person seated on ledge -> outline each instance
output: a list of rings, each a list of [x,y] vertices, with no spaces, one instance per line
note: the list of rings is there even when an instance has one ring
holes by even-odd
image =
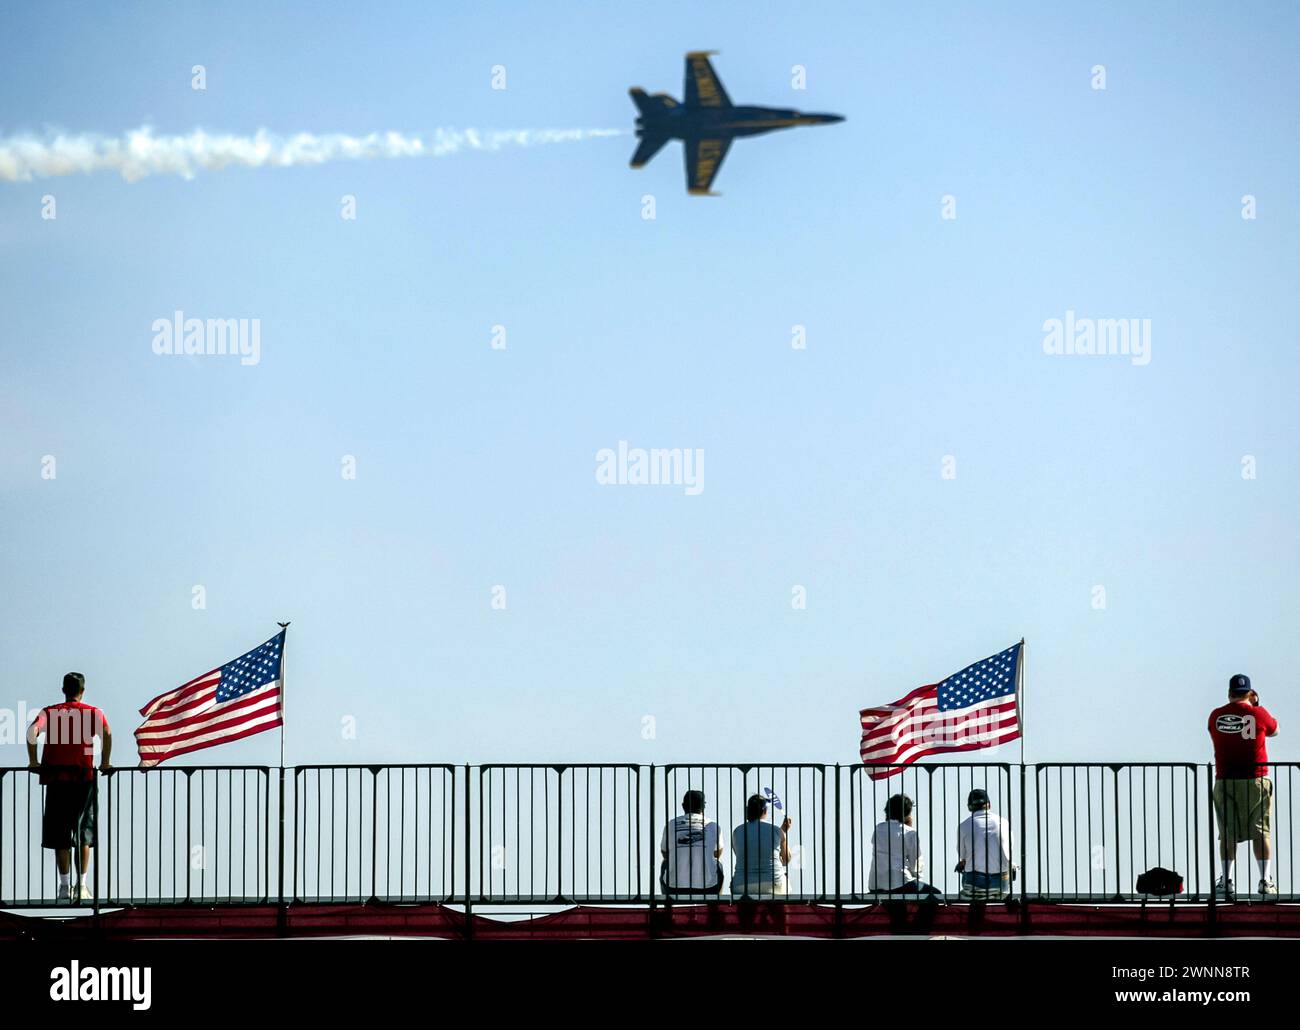
[[[913,802],[906,794],[896,794],[889,798],[884,808],[885,820],[875,826],[872,838],[872,858],[868,889],[873,893],[906,894],[923,895],[932,898],[941,892],[921,879],[924,867],[918,835],[913,826]]]
[[[687,790],[682,799],[683,814],[671,819],[663,831],[660,849],[662,858],[660,880],[665,896],[670,898],[686,895],[719,895],[723,885],[724,873],[719,859],[723,852],[718,823],[706,820],[704,814],[706,802],[704,791]]]
[[[989,795],[984,788],[974,788],[969,792],[967,804],[970,815],[959,824],[957,836],[959,859],[955,870],[962,874],[961,899],[973,901],[1003,900],[1010,892],[1010,884],[1015,875],[1015,867],[1012,861],[1012,839],[1008,821],[992,811]]]
[[[746,809],[746,822],[736,827],[733,833],[734,868],[731,883],[731,893],[738,898],[759,899],[783,896],[787,893],[786,867],[792,861],[787,834],[792,820],[787,816],[779,827],[763,821],[768,809],[767,800],[758,794],[748,798]]]

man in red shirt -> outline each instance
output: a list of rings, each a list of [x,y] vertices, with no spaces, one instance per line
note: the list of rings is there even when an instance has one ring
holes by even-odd
[[[110,770],[111,734],[106,717],[100,709],[82,702],[85,679],[82,674],[73,672],[64,676],[62,689],[66,701],[42,709],[30,726],[27,736],[29,767],[40,772],[40,781],[46,788],[42,830],[42,847],[55,850],[59,881],[57,899],[86,902],[94,898],[86,879],[91,849],[95,843],[95,807],[94,737],[102,738],[101,771]],[[80,853],[78,886],[75,899],[70,890],[71,853],[75,847]],[[41,762],[37,762],[37,741],[42,732],[47,736]]]
[[[1237,845],[1247,839],[1251,841],[1260,872],[1259,892],[1267,901],[1278,892],[1271,877],[1271,814],[1273,786],[1268,774],[1266,738],[1278,734],[1278,722],[1260,704],[1258,695],[1251,687],[1249,677],[1238,673],[1229,680],[1228,703],[1212,711],[1208,720],[1208,730],[1214,743],[1216,774],[1213,797],[1220,834],[1220,853],[1224,869],[1215,890],[1227,900],[1234,900],[1233,871]]]

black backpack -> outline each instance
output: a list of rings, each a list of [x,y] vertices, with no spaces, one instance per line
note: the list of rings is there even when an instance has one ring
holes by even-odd
[[[1182,875],[1174,871],[1160,867],[1155,867],[1137,876],[1135,887],[1138,893],[1163,897],[1182,893],[1184,888],[1184,879]]]

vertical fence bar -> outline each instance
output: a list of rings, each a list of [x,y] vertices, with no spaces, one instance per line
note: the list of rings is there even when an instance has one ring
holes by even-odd
[[[1215,887],[1215,868],[1222,868],[1216,860],[1217,852],[1215,837],[1215,819],[1213,794],[1214,786],[1214,767],[1212,762],[1206,765],[1208,846],[1210,862],[1210,885],[1208,893],[1207,930],[1208,935],[1213,936],[1217,934],[1217,893]]]
[[[92,809],[94,829],[92,854],[94,865],[92,908],[92,921],[94,938],[98,939],[100,935],[100,870],[102,851],[101,846],[99,811],[99,770],[92,767]],[[77,847],[77,853],[73,855],[73,861],[80,863],[82,847]]]
[[[377,796],[379,767],[373,766],[369,767],[372,778],[371,805],[372,824],[371,857],[372,885],[369,900],[373,903],[377,898],[377,882],[378,860],[377,850],[378,832],[378,819]]]
[[[849,827],[850,887],[850,896],[856,898],[859,892],[858,887],[857,824],[857,804],[855,800],[858,789],[857,784],[858,766],[848,769],[849,783]]]
[[[278,892],[277,915],[277,935],[284,936],[287,932],[287,911],[285,891],[285,769],[282,764],[279,768],[278,837]],[[295,836],[296,834],[296,802],[297,782],[295,777]],[[187,802],[189,797],[188,784],[187,779]],[[296,840],[295,842],[295,868],[296,866]],[[187,895],[189,890],[187,873]],[[187,828],[189,822],[187,816]]]
[[[658,878],[655,851],[656,785],[655,766],[652,762],[650,766],[649,809],[650,831],[648,835],[649,841],[649,937],[655,937],[655,918],[657,887]]]
[[[306,842],[307,815],[305,803],[301,807],[299,801],[304,789],[301,785],[306,783],[306,771],[294,766],[292,777],[293,809],[291,839],[293,854],[291,889],[288,896],[294,900],[306,900]]]
[[[838,938],[843,936],[843,899],[841,877],[841,849],[842,845],[841,832],[842,813],[841,806],[841,766],[836,762],[834,777],[834,885],[835,906],[834,927],[834,936]]]
[[[263,810],[262,817],[257,821],[261,832],[261,840],[260,847],[263,853],[263,873],[261,898],[265,904],[269,896],[270,888],[270,874],[269,866],[271,849],[270,844],[269,778],[269,770],[263,768],[260,772],[261,787],[260,796]]]
[[[470,882],[471,854],[470,842],[471,802],[470,794],[471,780],[470,766],[468,762],[464,767],[465,772],[464,803],[465,839],[464,872],[465,876],[464,895],[464,935],[467,940],[473,939],[473,923]],[[482,837],[482,827],[480,819],[480,841]]]
[[[107,776],[107,788],[109,797],[107,822],[107,844],[102,850],[99,846],[100,842],[100,825],[97,817],[96,822],[96,850],[95,857],[97,868],[102,856],[109,864],[104,878],[106,888],[112,895],[113,849],[113,785],[115,778],[111,771]],[[95,892],[97,899],[99,895],[99,882],[97,873]]]
[[[1028,930],[1030,923],[1030,916],[1028,903],[1027,846],[1027,766],[1020,764],[1020,867],[1018,874],[1020,881],[1020,896],[1021,904],[1020,923],[1023,930]],[[1037,791],[1037,779],[1035,785]]]
[[[635,862],[635,890],[629,882],[629,893],[635,895],[639,900],[642,889],[641,868],[643,838],[641,834],[641,821],[638,817],[636,821],[637,827],[634,853],[636,857]],[[629,807],[629,818],[634,810],[639,816],[640,809],[641,787],[641,773],[639,765],[636,772],[635,808]],[[653,844],[654,832],[653,821],[651,821],[648,836]],[[629,861],[629,876],[632,872],[632,863]],[[628,846],[631,850],[631,840]]]
[[[1115,846],[1115,863],[1116,877],[1114,901],[1123,901],[1121,887],[1122,859],[1122,850],[1120,834],[1120,790],[1119,783],[1121,767],[1112,765],[1113,783]]]

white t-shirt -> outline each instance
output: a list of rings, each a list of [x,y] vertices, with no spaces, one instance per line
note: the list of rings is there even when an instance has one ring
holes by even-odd
[[[872,891],[884,891],[898,889],[921,877],[923,868],[918,835],[915,829],[895,820],[890,820],[877,824],[872,836],[873,854],[868,889]]]
[[[965,871],[995,874],[1008,873],[1012,868],[1012,841],[1010,827],[1005,819],[985,809],[972,814],[958,826],[958,857],[966,862]]]
[[[668,823],[661,837],[661,855],[665,856],[667,865],[667,883],[669,887],[700,889],[715,887],[719,882],[718,862],[715,856],[719,840],[719,826],[714,822],[706,822],[702,814],[689,814],[682,813]]]

